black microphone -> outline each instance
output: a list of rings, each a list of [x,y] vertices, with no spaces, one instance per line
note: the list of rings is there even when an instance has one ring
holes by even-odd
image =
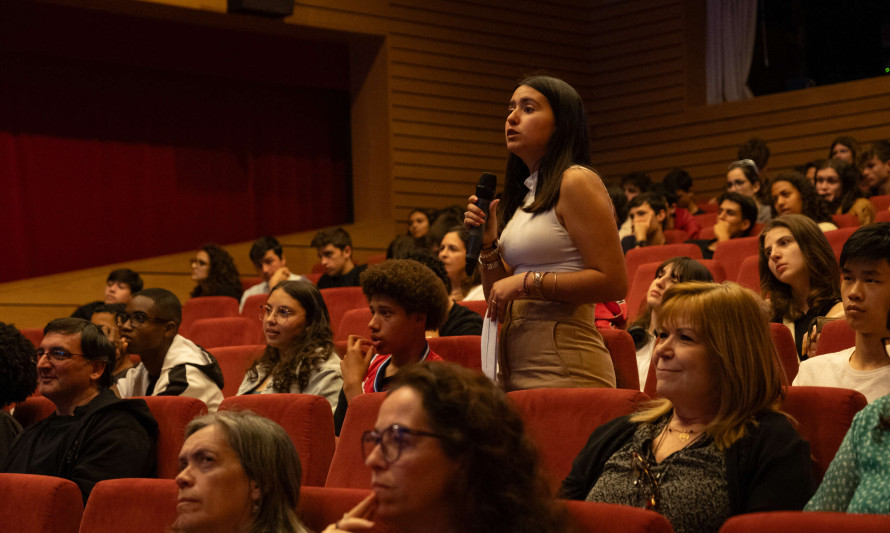
[[[496,176],[491,173],[483,172],[476,187],[477,205],[483,212],[486,219],[489,213],[489,207],[490,203],[494,198],[496,186]],[[480,226],[469,229],[469,237],[467,245],[466,260],[466,274],[471,275],[476,267],[481,251],[484,226],[484,222]]]

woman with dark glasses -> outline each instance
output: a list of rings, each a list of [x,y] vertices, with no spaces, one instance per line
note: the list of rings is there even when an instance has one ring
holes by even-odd
[[[809,447],[779,410],[782,394],[779,369],[762,303],[754,293],[733,283],[721,284],[691,282],[675,284],[665,292],[658,316],[659,327],[652,363],[656,368],[658,397],[638,413],[611,421],[597,429],[574,462],[571,473],[564,481],[560,492],[565,498],[630,505],[659,511],[669,519],[676,532],[716,532],[728,517],[743,513],[774,510],[800,510],[815,490]]]
[[[309,281],[283,281],[272,289],[265,304],[258,309],[267,343],[266,349],[248,370],[237,394],[274,393],[299,393],[323,396],[331,403],[332,409],[336,409],[339,392],[342,387],[340,360],[334,349],[327,308],[317,287]]]
[[[372,495],[324,532],[361,531],[372,526],[372,521],[384,521],[394,533],[425,532],[564,532],[567,528],[564,513],[549,493],[548,487],[537,466],[537,453],[525,433],[521,419],[494,384],[480,373],[448,363],[422,362],[400,371],[380,409],[374,430],[364,433],[361,444],[366,463],[372,471]]]

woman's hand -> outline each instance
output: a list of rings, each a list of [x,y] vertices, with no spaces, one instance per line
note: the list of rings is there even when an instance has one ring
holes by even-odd
[[[373,515],[376,509],[376,495],[372,493],[352,509],[343,515],[343,517],[334,524],[328,526],[323,533],[349,532],[366,530],[373,528],[375,524],[369,519]]]
[[[506,312],[508,302],[523,297],[524,293],[523,284],[526,278],[526,273],[506,277],[493,283],[488,299],[490,316],[497,317],[498,322],[503,322]],[[528,283],[533,283],[534,273],[528,273]]]
[[[347,342],[347,350],[340,363],[341,372],[343,379],[343,389],[348,401],[362,392],[362,382],[366,375],[371,362],[376,354],[376,351],[371,341],[358,335],[349,335]]]
[[[483,245],[488,246],[496,240],[497,236],[497,230],[498,224],[496,212],[500,199],[496,199],[491,202],[489,208],[489,216],[486,218],[482,210],[476,205],[479,198],[473,195],[469,197],[469,202],[465,216],[464,225],[467,230],[478,227],[484,223],[483,238]]]

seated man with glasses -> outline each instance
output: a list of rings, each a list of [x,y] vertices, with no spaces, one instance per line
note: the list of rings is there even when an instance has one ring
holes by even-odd
[[[211,412],[215,412],[222,400],[223,375],[217,361],[211,354],[194,343],[178,334],[182,312],[181,303],[173,293],[165,289],[151,288],[135,294],[126,311],[117,315],[117,321],[121,328],[121,338],[127,347],[127,352],[141,356],[141,363],[128,371],[116,384],[119,395],[124,398],[136,396],[186,396],[202,400]]]
[[[155,473],[155,442],[158,425],[142,399],[121,400],[109,389],[114,358],[114,347],[98,327],[83,319],[61,318],[52,321],[47,325],[35,358],[38,378],[38,392],[55,404],[57,410],[47,418],[27,428],[15,442],[1,471],[8,473],[22,473],[63,477],[78,484],[85,503],[94,485],[101,480],[130,477],[153,477]]]
[[[343,385],[334,416],[336,434],[339,435],[349,402],[353,397],[366,392],[378,392],[388,390],[390,382],[399,371],[421,361],[441,361],[440,357],[431,351],[426,339],[426,331],[438,329],[445,320],[448,309],[448,296],[440,279],[427,267],[413,260],[388,260],[383,263],[371,266],[361,277],[363,291],[368,300],[372,318],[369,323],[370,339],[357,335],[349,335],[347,342],[347,350],[341,362]]]

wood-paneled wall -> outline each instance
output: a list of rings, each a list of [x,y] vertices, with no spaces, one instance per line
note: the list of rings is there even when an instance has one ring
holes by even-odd
[[[512,0],[296,0],[294,14],[283,22],[304,38],[315,31],[328,40],[334,34],[353,43],[353,157],[356,224],[348,227],[359,247],[359,257],[383,250],[395,231],[402,231],[410,209],[416,206],[435,207],[464,203],[481,171],[493,171],[502,179],[506,156],[502,136],[505,108],[514,82],[525,74],[545,71],[568,80],[585,97],[592,128],[594,166],[610,181],[632,170],[646,170],[657,182],[672,166],[686,167],[697,181],[696,190],[703,199],[721,190],[725,166],[735,158],[736,146],[754,135],[767,140],[772,151],[770,166],[772,173],[824,155],[832,138],[848,133],[865,142],[890,136],[890,78],[877,78],[711,106],[704,106],[704,0]],[[94,299],[110,267],[103,266],[87,271],[0,286],[0,319],[36,328],[63,308],[42,306],[62,302],[67,305]],[[210,23],[236,31],[287,33],[279,21],[222,14],[226,6],[223,0],[143,0],[144,16],[193,23]],[[151,273],[151,281],[176,287],[184,293],[190,286],[183,264],[193,251],[129,265]],[[314,261],[310,233],[282,236],[293,269],[306,272]],[[107,1],[41,0],[53,3],[88,4],[91,9],[118,10],[129,3]],[[229,248],[247,273],[247,243]]]

